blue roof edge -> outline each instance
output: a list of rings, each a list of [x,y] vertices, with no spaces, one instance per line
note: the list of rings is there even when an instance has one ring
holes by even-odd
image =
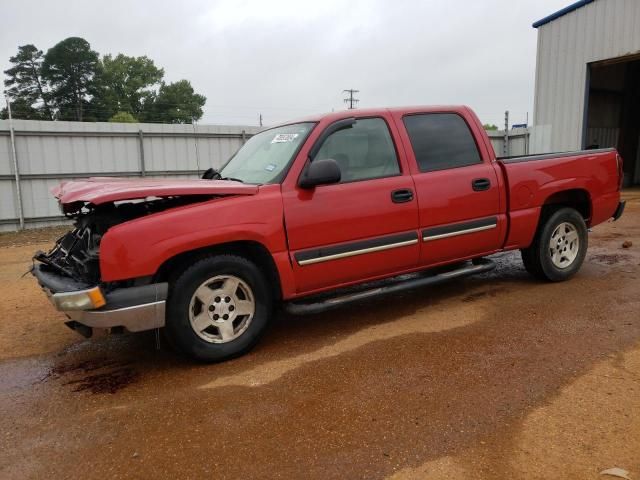
[[[588,4],[593,2],[595,0],[580,0],[564,8],[533,23],[532,26],[533,28],[537,28],[565,15],[566,14],[571,12]]]

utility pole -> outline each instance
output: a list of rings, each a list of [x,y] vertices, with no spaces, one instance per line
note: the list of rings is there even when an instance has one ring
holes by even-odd
[[[15,136],[13,124],[11,105],[10,99],[5,91],[5,98],[7,106],[9,123],[10,137],[11,151],[13,163],[16,186],[16,191],[18,211],[19,225],[20,230],[24,230],[24,217],[22,200],[20,176],[18,166],[15,143]]]
[[[504,129],[503,150],[503,156],[509,156],[509,110],[505,111],[505,125]]]
[[[261,113],[259,113],[259,126],[262,127],[263,125],[263,117]]]
[[[346,89],[342,92],[348,94],[348,98],[343,99],[344,103],[348,105],[348,109],[355,109],[359,101],[359,99],[355,98],[354,95],[360,92],[358,91],[360,90],[350,89]]]
[[[197,123],[196,119],[192,117],[192,125],[194,137],[194,141],[196,160],[198,175],[199,177],[200,175],[200,164],[198,140],[198,135],[196,127],[197,127]]]

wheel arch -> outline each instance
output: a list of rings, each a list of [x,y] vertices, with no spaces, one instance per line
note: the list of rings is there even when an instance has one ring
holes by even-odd
[[[592,212],[592,200],[588,190],[581,188],[575,188],[573,189],[559,190],[547,196],[542,203],[542,213],[539,220],[539,226],[545,220],[548,215],[559,208],[566,207],[573,208],[580,213],[588,226],[590,223]]]
[[[172,283],[180,272],[199,259],[204,257],[225,254],[237,255],[255,263],[258,268],[265,273],[266,279],[271,289],[275,300],[281,300],[283,295],[281,279],[275,262],[270,252],[262,243],[251,240],[243,240],[218,244],[186,251],[177,254],[164,261],[153,276],[153,282],[167,282]]]

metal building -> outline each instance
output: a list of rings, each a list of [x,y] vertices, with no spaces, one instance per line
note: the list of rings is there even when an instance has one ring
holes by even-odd
[[[625,161],[625,184],[640,184],[640,0],[581,0],[534,23],[538,33],[535,88],[534,124],[540,131],[547,131],[545,147],[553,151],[563,151],[591,147],[617,147]]]

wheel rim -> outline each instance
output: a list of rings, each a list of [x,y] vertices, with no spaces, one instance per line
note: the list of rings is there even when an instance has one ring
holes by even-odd
[[[549,244],[549,251],[552,263],[557,267],[563,269],[569,267],[575,260],[579,252],[580,244],[579,236],[576,227],[572,224],[564,221],[555,228],[551,236]]]
[[[239,278],[232,275],[218,275],[205,281],[197,288],[192,296],[189,308],[189,319],[194,332],[201,338],[210,343],[226,343],[234,340],[243,334],[249,326],[255,314],[255,302],[252,290],[246,282]]]

